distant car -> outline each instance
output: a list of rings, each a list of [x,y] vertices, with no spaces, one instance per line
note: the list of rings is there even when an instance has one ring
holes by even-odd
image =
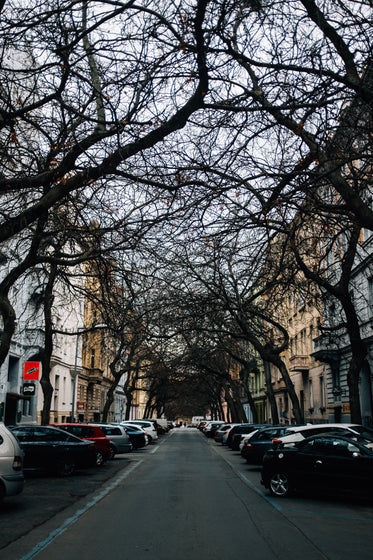
[[[272,495],[280,497],[288,496],[292,491],[303,490],[320,491],[328,493],[347,493],[356,494],[373,498],[373,440],[364,438],[358,435],[345,436],[324,434],[310,437],[298,442],[292,447],[286,447],[270,450],[263,456],[262,477],[262,484],[269,489]]]
[[[75,436],[57,428],[49,426],[27,425],[18,425],[11,428],[12,433],[17,439],[21,448],[24,453],[24,470],[39,470],[49,472],[55,472],[62,476],[69,476],[77,469],[91,467],[95,465],[96,458],[95,447],[93,443],[85,441]]]
[[[23,465],[23,452],[17,439],[7,427],[2,423],[0,423],[0,503],[3,498],[16,495],[22,492],[24,484]]]
[[[96,465],[101,466],[110,458],[111,454],[110,441],[98,426],[81,423],[57,423],[52,425],[66,431],[82,439],[94,442],[96,451]]]
[[[129,423],[124,423],[124,422],[120,424],[123,425],[130,439],[134,449],[138,449],[146,446],[148,442],[148,436],[140,426],[132,425]]]
[[[157,418],[156,420],[157,424],[157,428],[159,436],[160,435],[162,435],[168,432],[169,430],[169,425],[168,420],[161,418]]]
[[[107,424],[101,423],[96,424],[110,441],[110,448],[111,450],[110,459],[113,459],[116,454],[128,453],[132,451],[133,446],[129,437],[124,427],[120,425]]]
[[[132,426],[133,425],[141,427],[146,433],[149,437],[150,438],[150,442],[154,441],[158,439],[158,432],[156,426],[153,422],[145,420],[131,420],[130,422]]]
[[[233,428],[234,424],[221,424],[215,432],[214,439],[217,443],[223,443],[223,437],[227,432]]]
[[[203,429],[203,432],[205,436],[209,438],[213,438],[215,434],[215,433],[219,428],[222,425],[226,423],[223,421],[213,421],[208,423],[207,423]]]
[[[253,431],[259,428],[263,427],[269,427],[268,425],[262,424],[250,424],[244,423],[246,424],[239,424],[233,427],[229,433],[227,439],[227,445],[233,450],[238,451],[242,436],[247,435]]]

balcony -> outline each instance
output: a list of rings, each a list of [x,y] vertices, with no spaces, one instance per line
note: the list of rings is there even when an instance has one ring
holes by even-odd
[[[97,368],[92,368],[88,370],[89,375],[88,380],[88,384],[91,385],[97,384],[101,384],[103,379],[103,372],[101,369]]]
[[[310,357],[307,355],[295,355],[290,358],[289,363],[289,371],[292,372],[308,372],[310,368]]]

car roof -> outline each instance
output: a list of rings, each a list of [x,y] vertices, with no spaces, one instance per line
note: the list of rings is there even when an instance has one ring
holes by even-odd
[[[373,440],[360,435],[351,433],[352,435],[329,432],[324,433],[316,434],[305,439],[297,443],[296,445],[301,446],[308,442],[312,440],[324,439],[328,439],[332,440],[336,438],[351,442],[356,442],[361,445],[362,445],[373,451]]]
[[[289,433],[293,432],[297,432],[307,430],[311,430],[316,428],[318,429],[335,427],[338,428],[353,428],[354,426],[358,426],[358,424],[344,423],[324,423],[322,424],[307,424],[295,426],[287,426]]]

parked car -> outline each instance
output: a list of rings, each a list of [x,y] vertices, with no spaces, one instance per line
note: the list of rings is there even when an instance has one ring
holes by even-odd
[[[22,492],[24,484],[23,465],[23,457],[24,455],[19,443],[16,438],[8,428],[2,423],[0,423],[0,503],[3,498],[16,495]]]
[[[161,434],[165,433],[163,427],[160,426],[160,424],[158,424],[157,420],[153,418],[143,418],[145,419],[141,419],[141,421],[151,422],[155,428],[157,432],[157,436]],[[128,422],[130,422],[129,420]]]
[[[154,441],[158,439],[158,432],[156,426],[153,422],[145,420],[132,420],[129,422],[133,425],[141,427],[146,433],[149,436],[150,442]]]
[[[297,442],[313,435],[329,432],[337,433],[338,431],[342,434],[351,433],[357,433],[369,437],[373,436],[373,431],[361,425],[345,423],[329,423],[325,424],[309,424],[301,426],[288,426],[284,435],[279,437],[274,440],[274,445],[282,445],[286,446],[293,445]]]
[[[272,449],[273,445],[273,440],[282,436],[286,432],[287,428],[286,426],[275,426],[262,428],[252,432],[251,437],[245,437],[241,452],[242,457],[250,464],[261,464],[264,455],[266,451]]]
[[[291,492],[303,489],[330,493],[332,492],[357,494],[373,498],[373,440],[364,438],[356,434],[349,436],[323,434],[307,438],[291,447],[270,450],[263,456],[262,477],[262,484],[269,489],[272,495],[280,497],[288,496]]]
[[[75,436],[55,427],[49,426],[27,425],[11,426],[11,431],[18,441],[20,446],[24,453],[24,470],[39,470],[49,472],[55,472],[62,476],[70,476],[77,468],[86,468],[94,466],[96,461],[95,447],[93,443],[85,441]]]
[[[242,438],[257,429],[263,427],[268,427],[268,425],[262,424],[241,424],[234,426],[228,435],[227,441],[227,445],[233,450],[238,451],[240,443]]]
[[[116,454],[127,453],[131,452],[133,448],[132,443],[124,427],[120,425],[107,424],[101,423],[94,424],[99,427],[104,434],[110,441],[110,459],[113,459]]]
[[[122,422],[121,424],[125,429],[130,439],[134,449],[138,449],[144,447],[148,444],[148,436],[140,426],[131,425],[130,423]]]
[[[161,435],[167,433],[169,430],[168,420],[161,418],[163,419],[156,418],[158,434]]]
[[[96,465],[101,466],[110,458],[111,454],[110,441],[98,426],[89,424],[79,423],[57,423],[52,425],[66,431],[82,439],[94,442],[96,454]]]
[[[223,435],[233,427],[233,424],[221,424],[215,432],[214,436],[214,440],[218,443],[222,443],[223,437]]]
[[[215,432],[219,427],[225,423],[224,421],[213,421],[206,424],[203,430],[204,435],[207,437],[213,438],[215,434]]]

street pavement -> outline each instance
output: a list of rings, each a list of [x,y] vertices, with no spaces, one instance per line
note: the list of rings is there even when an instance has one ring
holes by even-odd
[[[78,471],[72,476],[64,478],[52,475],[38,474],[26,474],[25,488],[20,495],[5,500],[0,505],[0,559],[1,557],[1,549],[28,533],[33,529],[40,526],[58,513],[72,505],[79,500],[88,496],[103,486],[120,471],[129,467],[132,461],[141,454],[141,449],[135,453],[118,455],[112,460],[107,462],[100,468],[95,467]]]

